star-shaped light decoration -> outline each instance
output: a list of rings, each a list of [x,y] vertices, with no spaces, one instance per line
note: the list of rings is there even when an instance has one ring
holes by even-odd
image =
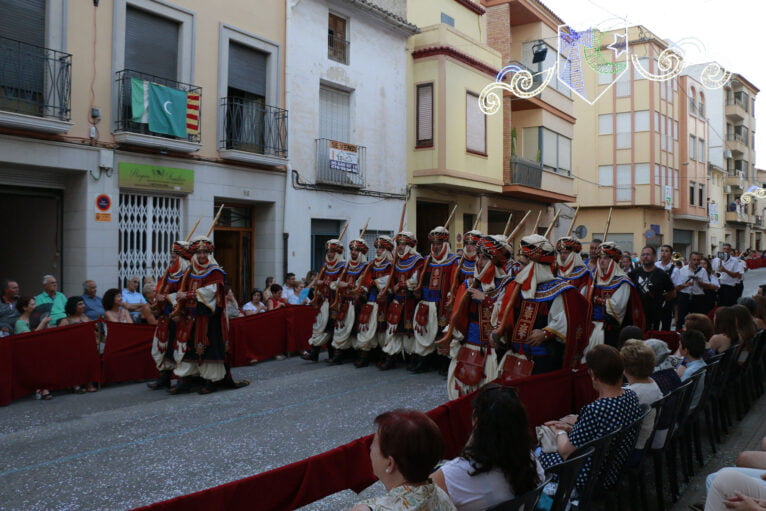
[[[618,32],[614,34],[614,41],[606,47],[616,53],[615,54],[615,59],[618,59],[621,55],[627,51],[627,34]]]

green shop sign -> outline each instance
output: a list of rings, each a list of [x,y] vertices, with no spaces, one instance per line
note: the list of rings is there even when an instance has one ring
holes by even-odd
[[[124,188],[181,193],[194,193],[194,171],[190,169],[184,169],[124,162],[120,162],[118,167],[119,171],[119,187]]]

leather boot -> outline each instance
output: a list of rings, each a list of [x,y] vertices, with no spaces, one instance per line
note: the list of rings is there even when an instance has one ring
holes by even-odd
[[[408,355],[406,367],[407,371],[414,372],[416,367],[418,367],[421,361],[421,357],[415,354]]]
[[[158,390],[164,388],[170,388],[171,384],[172,370],[164,370],[160,372],[158,379],[153,382],[148,383],[146,386],[152,390]]]
[[[418,374],[429,372],[432,370],[431,363],[433,358],[433,354],[425,356],[419,356],[418,362],[415,366],[412,371],[413,373]]]
[[[394,369],[396,366],[396,361],[394,356],[390,355],[386,355],[385,359],[382,362],[379,366],[379,369],[384,371],[387,370]]]
[[[331,363],[335,356],[336,349],[330,344],[328,344],[327,351],[328,356],[327,361],[327,363]]]
[[[369,366],[370,360],[370,351],[359,351],[359,357],[355,360],[354,365],[357,368],[361,368]]]
[[[166,391],[170,394],[175,395],[182,394],[190,392],[192,388],[187,378],[179,378],[177,384]]]
[[[328,357],[328,362],[332,365],[343,365],[344,361],[347,350],[336,349],[334,355],[330,360]]]
[[[318,362],[319,353],[321,348],[317,346],[311,346],[310,350],[303,353],[301,358],[308,361]]]
[[[438,374],[441,376],[447,376],[449,368],[450,362],[450,358],[446,356],[442,355],[438,355],[437,359],[438,369]]]

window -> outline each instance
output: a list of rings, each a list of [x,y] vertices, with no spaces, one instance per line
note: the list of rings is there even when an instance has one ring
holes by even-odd
[[[679,190],[679,172],[677,169],[673,169],[673,185],[675,190]]]
[[[695,198],[696,186],[695,182],[690,182],[689,189],[689,197],[690,205],[693,206],[695,205]]]
[[[705,117],[705,98],[704,94],[701,90],[699,97],[700,95],[698,106],[698,112],[700,117],[703,118]]]
[[[571,139],[543,127],[531,127],[523,129],[523,154],[525,158],[531,161],[539,161],[546,170],[562,173],[568,175],[571,173],[571,152],[572,150]]]
[[[234,42],[230,42],[228,60],[228,86],[226,96],[226,132],[227,148],[250,150],[259,153],[264,152],[266,119],[265,120],[266,103],[267,63],[269,55]]]
[[[442,24],[446,24],[453,27],[455,26],[455,19],[443,12],[441,14],[441,22]]]
[[[124,68],[146,74],[174,81],[179,79],[178,73],[179,63],[179,41],[180,24],[175,21],[143,10],[128,6],[126,12],[125,45]]]
[[[660,137],[660,149],[666,151],[668,150],[667,143],[666,128],[667,130],[667,119],[665,115],[660,115],[659,119],[660,121],[659,125],[658,130]]]
[[[631,95],[631,75],[630,70],[626,70],[617,80],[615,85],[617,97],[626,97]]]
[[[635,131],[640,132],[649,131],[649,122],[650,118],[648,109],[643,111],[635,111]]]
[[[693,115],[695,115],[697,110],[696,105],[696,91],[694,87],[690,87],[690,93],[688,98],[689,102],[689,112]]]
[[[330,12],[328,20],[328,58],[343,64],[348,64],[348,60],[349,46],[346,33],[347,27],[347,20]]]
[[[630,201],[632,197],[631,168],[631,164],[625,164],[623,165],[617,165],[617,184],[616,201]]]
[[[417,135],[416,146],[421,147],[428,147],[433,146],[433,84],[422,84],[417,86],[416,90],[417,98],[417,117],[416,121],[417,131]]]
[[[569,138],[559,135],[558,138],[558,169],[567,171],[567,173],[571,172],[571,158],[572,142]]]
[[[544,166],[554,170],[557,168],[557,155],[558,151],[557,134],[554,132],[544,128],[542,130],[542,162]]]
[[[704,139],[699,138],[701,139],[698,139],[699,149],[697,155],[697,157],[698,161],[703,162],[703,163],[707,161],[705,150],[705,143]]]
[[[678,132],[679,134],[678,125],[678,121],[673,120],[673,136],[674,140],[678,140]]]
[[[613,165],[601,165],[598,169],[598,182],[599,186],[613,186]]]
[[[522,157],[530,161],[541,161],[540,146],[540,127],[525,127],[522,131]]]
[[[350,143],[350,93],[329,87],[321,86],[320,91],[319,126],[319,134],[318,138]]]
[[[613,122],[611,114],[600,114],[599,117],[599,130],[598,135],[611,135],[613,132]]]
[[[631,148],[631,112],[626,112],[624,113],[618,113],[616,116],[617,133],[616,142],[616,148],[619,149]]]
[[[486,117],[479,108],[478,95],[468,92],[466,95],[466,147],[467,151],[486,155]]]
[[[638,59],[641,67],[647,72],[651,73],[651,68],[650,59],[647,57],[641,57]],[[634,80],[641,80],[646,79],[639,73],[635,71],[634,76]]]
[[[700,183],[698,187],[698,206],[703,207],[705,204],[705,185]]]
[[[689,140],[689,158],[692,160],[696,160],[696,151],[697,141],[695,136],[694,135],[690,135]]]
[[[653,184],[656,185],[660,185],[662,184],[661,179],[661,168],[659,165],[655,164],[654,169],[654,179]]]
[[[615,76],[611,73],[600,73],[599,71],[598,76],[598,84],[601,85],[607,85],[611,83],[614,77]]]
[[[635,185],[645,185],[650,184],[651,168],[649,163],[636,163],[635,166]]]

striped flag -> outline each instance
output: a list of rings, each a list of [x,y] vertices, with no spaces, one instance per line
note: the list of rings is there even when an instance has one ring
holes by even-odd
[[[186,120],[187,134],[191,135],[195,135],[199,134],[199,121],[200,99],[200,93],[193,93],[189,92],[187,95],[187,107]]]
[[[131,121],[138,123],[148,123],[149,99],[149,82],[147,81],[135,78],[131,78],[131,102],[132,114]]]

